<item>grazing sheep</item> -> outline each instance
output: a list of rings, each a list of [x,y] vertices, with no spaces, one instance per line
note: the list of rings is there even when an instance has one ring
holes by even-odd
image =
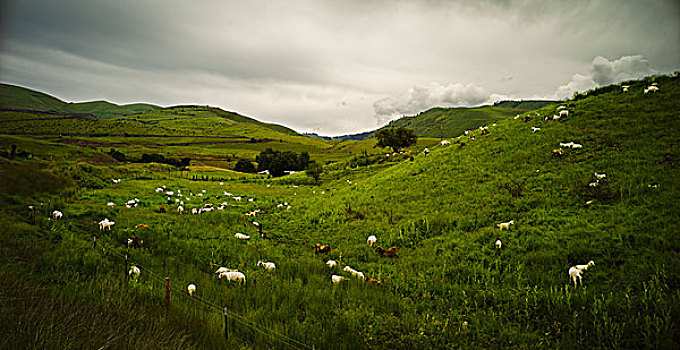
[[[109,202],[108,201],[107,206],[111,207],[115,207],[115,203],[113,202]]]
[[[227,271],[229,272],[224,272],[219,274],[218,277],[219,279],[226,278],[227,281],[236,281],[240,283],[244,283],[246,282],[246,278],[244,274],[240,272],[234,271]]]
[[[109,231],[111,231],[111,226],[112,226],[116,223],[108,220],[110,219],[106,218],[104,219],[98,223],[100,231],[104,232],[104,229],[108,228]]]
[[[366,276],[365,279],[366,282],[373,284],[377,286],[380,286],[381,282],[379,280],[371,278],[368,276]]]
[[[423,150],[423,154],[426,156],[430,153],[429,149],[427,147]]]
[[[577,143],[574,143],[571,147],[572,149],[581,148],[582,148],[582,145]]]
[[[337,284],[341,282],[345,279],[345,277],[337,275],[332,275],[331,278],[332,283]]]
[[[537,127],[531,127],[532,132],[540,131],[541,129]]]
[[[449,145],[450,143],[451,142],[447,140],[443,140],[439,143],[443,146],[445,145]]]
[[[587,265],[578,265],[572,266],[569,270],[569,275],[574,284],[574,287],[577,287],[577,282],[582,285],[582,274],[591,267],[595,265],[594,261],[590,260]]]
[[[354,269],[349,266],[345,266],[343,270],[344,271],[349,273],[356,277],[363,279],[365,279],[365,277],[363,273],[358,271]]]
[[[383,249],[383,248],[379,246],[374,249],[383,257],[398,257],[398,253],[399,247],[394,246],[388,249]]]
[[[496,243],[495,241],[495,246],[497,249],[501,249],[502,245],[502,243],[500,239],[497,239]]]
[[[138,278],[141,272],[139,268],[137,266],[133,265],[128,272],[129,277],[133,278],[135,281]]]
[[[51,219],[55,220],[59,220],[63,217],[63,213],[60,211],[56,210],[51,213]]]
[[[337,266],[337,262],[333,260],[328,260],[326,263],[326,265],[330,268],[336,267]]]
[[[622,88],[622,92],[628,92],[628,89],[631,87],[627,85],[623,85]]]
[[[330,246],[319,243],[315,243],[315,254],[325,253],[330,252],[331,249]]]
[[[377,241],[377,237],[373,235],[369,236],[367,240],[367,244],[370,246],[374,246],[372,245]]]
[[[572,147],[574,144],[574,142],[569,142],[567,143],[560,143],[559,145],[562,147]]]
[[[602,173],[599,173],[595,172],[594,175],[597,179],[602,179],[606,177],[606,174]]]
[[[164,190],[163,188],[159,187],[160,188],[156,188],[155,191],[157,193],[163,192]]]
[[[653,85],[644,89],[644,94],[647,94],[649,92],[655,92],[659,91],[659,88],[657,86],[653,86]]]
[[[132,247],[137,249],[142,247],[143,241],[141,237],[137,236],[130,236],[127,241],[128,248],[131,244],[132,246]]]
[[[559,117],[568,116],[569,112],[568,110],[561,110],[559,113]]]
[[[187,287],[187,291],[190,296],[194,296],[193,295],[196,291],[196,285],[194,284],[189,284]]]
[[[199,212],[197,208],[192,208],[191,210],[191,214],[194,215],[199,214]]]
[[[238,239],[246,240],[250,239],[250,236],[246,235],[242,233],[237,233],[233,236]]]
[[[180,205],[177,210],[179,215],[182,215],[184,211],[184,207]]]
[[[595,180],[595,181],[589,183],[588,186],[590,187],[594,187],[592,188],[599,186],[599,180]]]
[[[276,267],[276,265],[272,262],[268,262],[258,261],[257,266],[265,268],[267,270],[271,271],[275,269]]]
[[[557,120],[559,121],[561,117],[557,115],[553,115],[553,119],[552,117],[553,120]]]
[[[228,272],[238,272],[238,270],[234,269],[229,269],[225,267],[219,267],[216,271],[215,273],[218,274],[220,274]]]
[[[507,229],[509,230],[510,225],[514,225],[514,220],[510,220],[509,222],[504,222],[497,225],[500,229],[500,231],[504,231],[502,230]]]
[[[559,110],[567,108],[566,106],[562,105],[558,107],[557,106],[557,110]]]
[[[237,201],[241,201],[242,197],[240,196],[236,197],[233,197],[233,199]]]

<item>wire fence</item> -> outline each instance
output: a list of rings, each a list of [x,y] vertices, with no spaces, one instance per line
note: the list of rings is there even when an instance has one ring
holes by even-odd
[[[234,321],[259,333],[269,337],[274,340],[293,349],[313,349],[315,348],[295,339],[279,333],[273,330],[254,323],[243,316],[214,304],[208,300],[194,295],[192,296],[179,289],[169,286],[170,292],[181,296],[187,300],[199,304],[205,308],[216,314],[225,316]],[[165,277],[149,268],[135,262],[134,265],[143,270],[146,275],[159,282],[165,284]],[[106,251],[119,258],[128,261],[127,257],[109,246]]]

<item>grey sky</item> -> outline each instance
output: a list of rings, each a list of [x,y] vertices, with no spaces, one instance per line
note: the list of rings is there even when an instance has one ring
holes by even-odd
[[[370,130],[393,118],[437,106],[476,105],[506,98],[563,98],[580,90],[655,73],[665,73],[680,70],[680,2],[675,0],[519,1],[400,1],[396,0],[288,1],[67,0],[63,1],[9,0],[0,2],[0,80],[41,90],[68,101],[103,99],[118,103],[145,102],[166,105],[191,103],[215,105],[266,121],[287,125],[297,130],[334,135]]]

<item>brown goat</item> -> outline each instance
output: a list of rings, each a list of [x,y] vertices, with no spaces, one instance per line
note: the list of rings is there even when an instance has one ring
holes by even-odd
[[[398,253],[399,247],[394,246],[388,249],[383,249],[382,247],[378,246],[375,250],[383,257],[398,257]]]

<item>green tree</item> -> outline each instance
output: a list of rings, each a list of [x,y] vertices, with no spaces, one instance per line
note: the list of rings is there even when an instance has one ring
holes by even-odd
[[[314,162],[310,164],[309,164],[306,170],[306,175],[314,179],[315,183],[318,183],[321,175],[323,172],[323,166],[318,163]]]
[[[248,173],[252,173],[256,172],[256,169],[254,164],[249,160],[244,158],[240,158],[237,162],[234,168],[235,171]]]
[[[376,133],[377,142],[376,146],[381,147],[391,147],[395,153],[401,149],[416,144],[417,140],[417,136],[414,130],[403,127],[397,128],[386,128],[381,130]]]

